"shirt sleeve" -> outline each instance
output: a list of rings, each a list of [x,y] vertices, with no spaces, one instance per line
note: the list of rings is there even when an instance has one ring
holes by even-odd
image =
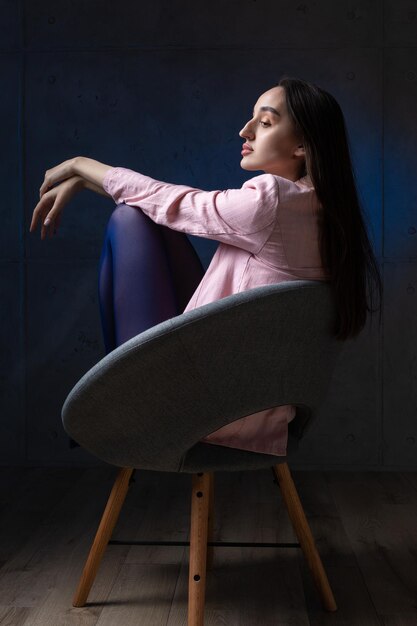
[[[193,235],[215,240],[242,248],[253,253],[259,252],[272,232],[276,218],[279,199],[277,178],[270,174],[262,174],[246,181],[240,189],[205,191],[193,187],[163,182],[124,167],[113,167],[106,172],[103,181],[103,188],[116,202],[138,207],[155,222],[166,226],[172,229]]]

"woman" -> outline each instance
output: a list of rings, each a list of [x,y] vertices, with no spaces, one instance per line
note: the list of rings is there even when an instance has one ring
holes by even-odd
[[[264,284],[301,279],[331,281],[338,314],[334,335],[341,340],[356,336],[365,325],[367,314],[366,279],[373,273],[382,297],[382,286],[377,264],[368,238],[354,181],[343,114],[334,97],[312,83],[286,77],[258,98],[251,118],[239,134],[244,140],[241,165],[244,170],[265,172],[246,181],[240,189],[204,191],[189,186],[166,183],[122,167],[112,167],[84,157],[71,159],[47,171],[40,192],[40,201],[34,210],[30,231],[42,220],[41,238],[54,235],[59,225],[64,205],[82,187],[111,197],[118,205],[110,218],[100,261],[99,284],[100,307],[106,350],[110,351],[131,337],[164,320],[211,301]],[[265,410],[242,418],[208,435],[203,442],[281,456],[286,454],[288,422],[295,417],[295,406],[287,405]],[[220,243],[205,274],[186,233],[216,240]]]

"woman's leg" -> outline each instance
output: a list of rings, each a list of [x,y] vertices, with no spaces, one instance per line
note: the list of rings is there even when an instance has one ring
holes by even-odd
[[[185,234],[155,223],[138,208],[121,203],[114,210],[110,217],[106,231],[99,264],[98,286],[100,313],[105,350],[107,354],[132,337],[161,322],[182,312],[196,289],[204,274],[204,269],[195,250]],[[70,438],[70,448],[80,445]]]
[[[161,233],[165,241],[165,249],[169,259],[169,265],[171,272],[177,304],[177,314],[182,313],[187,305],[206,272],[197,253],[185,233],[173,230],[164,226],[160,226]]]
[[[99,267],[99,300],[104,340],[107,353],[139,333],[161,322],[182,312],[204,275],[204,270],[196,252],[185,234],[155,223],[139,209],[122,203],[113,211],[108,224]]]

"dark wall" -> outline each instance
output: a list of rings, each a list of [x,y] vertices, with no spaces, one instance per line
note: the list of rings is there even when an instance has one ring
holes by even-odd
[[[3,226],[0,232],[1,310],[0,338],[1,416],[0,463],[14,465],[84,465],[100,463],[80,448],[72,449],[61,424],[60,409],[73,384],[104,355],[98,307],[97,282],[98,261],[106,224],[114,206],[113,201],[85,190],[66,207],[58,237],[41,241],[39,229],[30,235],[29,226],[46,170],[73,156],[87,156],[111,165],[128,167],[158,179],[209,190],[236,187],[255,174],[240,169],[240,132],[260,94],[278,82],[283,73],[316,83],[336,96],[345,114],[359,188],[369,228],[385,282],[384,326],[368,328],[347,347],[317,425],[300,448],[299,467],[417,468],[416,189],[417,13],[408,2],[367,0],[359,3],[321,1],[301,3],[267,0],[199,2],[133,2],[65,1],[21,2],[1,0],[0,55],[2,132],[1,211]],[[190,237],[206,268],[210,261],[217,242]]]

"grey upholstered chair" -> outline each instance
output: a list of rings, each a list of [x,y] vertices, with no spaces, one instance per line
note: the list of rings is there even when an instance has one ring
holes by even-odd
[[[298,280],[258,287],[223,298],[164,321],[132,338],[107,355],[85,374],[70,392],[63,405],[62,416],[65,431],[83,447],[97,457],[120,468],[101,521],[72,604],[79,607],[85,604],[102,556],[111,537],[135,469],[191,473],[192,479],[188,620],[189,626],[202,626],[204,618],[206,567],[212,566],[213,492],[213,472],[218,471],[254,470],[272,467],[295,532],[300,543],[275,545],[301,547],[326,610],[335,611],[337,607],[287,464],[297,450],[298,442],[310,427],[325,396],[343,343],[334,338],[335,306],[329,283],[316,281]],[[289,424],[287,456],[276,456],[239,450],[201,442],[202,437],[239,418],[267,408],[286,404],[298,405],[296,416]]]

